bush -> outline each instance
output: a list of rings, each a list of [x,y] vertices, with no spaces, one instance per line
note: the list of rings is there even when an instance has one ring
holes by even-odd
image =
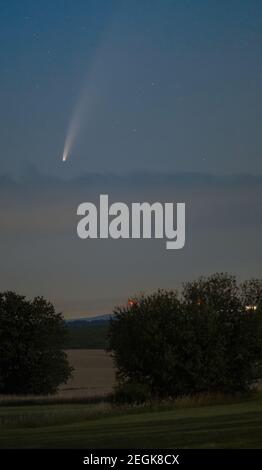
[[[0,393],[24,395],[31,394],[47,394],[54,393],[59,385],[66,382],[70,376],[72,369],[69,365],[66,354],[63,350],[66,332],[64,321],[61,314],[56,313],[52,304],[39,297],[34,298],[32,302],[13,292],[0,293]]]
[[[111,397],[111,403],[119,405],[127,405],[134,404],[138,405],[143,404],[151,400],[151,394],[149,389],[146,385],[135,383],[129,382],[125,382],[127,383],[122,383],[115,387],[114,392]]]
[[[185,285],[180,299],[175,291],[160,290],[150,296],[142,296],[125,307],[116,308],[114,318],[110,321],[109,338],[109,346],[114,358],[119,380],[138,384],[148,387],[154,398],[164,398],[203,393],[235,393],[247,391],[260,374],[262,354],[261,329],[261,308],[247,312],[241,292],[232,276],[218,274],[207,278],[203,278]]]

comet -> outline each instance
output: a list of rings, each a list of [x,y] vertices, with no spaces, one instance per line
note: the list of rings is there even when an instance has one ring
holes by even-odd
[[[62,162],[66,162],[68,159],[72,149],[73,145],[79,134],[84,120],[84,115],[86,107],[86,103],[87,99],[86,92],[81,97],[77,104],[73,113],[73,116],[70,123],[65,140],[64,147],[62,155]]]
[[[72,116],[65,139],[63,151],[61,157],[62,162],[67,162],[77,139],[82,129],[86,126],[88,118],[91,119],[91,110],[94,108],[97,97],[97,92],[98,82],[101,81],[101,78],[106,76],[105,64],[107,64],[109,55],[112,49],[112,40],[108,41],[109,33],[109,28],[112,33],[113,28],[118,27],[119,22],[116,17],[112,24],[110,20],[110,29],[108,24],[108,26],[105,30],[101,39],[99,49],[96,49],[95,53],[91,62],[93,64],[88,66],[88,71],[84,80],[82,91],[73,110]]]
[[[73,125],[73,123],[72,121],[69,127],[67,135],[65,140],[63,153],[62,156],[62,161],[65,162],[68,160],[70,152],[72,148],[74,142],[78,133],[77,131],[77,127]]]

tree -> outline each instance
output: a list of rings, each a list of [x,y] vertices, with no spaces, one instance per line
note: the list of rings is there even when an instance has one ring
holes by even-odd
[[[261,307],[262,299],[262,280],[260,279],[255,279],[253,278],[244,282],[240,285],[240,294],[242,302],[245,306],[247,310],[255,310]]]
[[[215,377],[212,382],[212,388],[226,392],[245,391],[261,376],[262,342],[261,318],[262,314],[261,304],[262,296],[262,281],[254,279],[244,282],[239,287],[235,277],[224,273],[217,273],[207,277],[201,277],[195,281],[184,284],[183,297],[189,308],[194,305],[204,306],[215,314],[217,325],[216,333],[213,337],[214,344],[210,357],[214,356],[215,351],[218,351],[217,361],[213,363],[216,370]],[[220,341],[219,348],[216,341]]]
[[[183,332],[180,326],[182,319],[180,303],[176,292],[160,290],[150,296],[142,296],[138,299],[132,301],[125,307],[116,308],[114,317],[110,320],[109,335],[109,348],[113,353],[114,360],[117,368],[117,374],[119,381],[126,381],[143,385],[150,387],[153,394],[158,394],[163,395],[172,389],[173,383],[173,360],[175,356],[175,351],[183,341]],[[176,328],[177,334],[176,343],[173,342],[173,333]]]
[[[218,311],[222,312],[223,310],[235,312],[233,311],[238,308],[240,304],[239,291],[235,276],[229,275],[225,273],[216,273],[208,277],[201,276],[195,281],[184,283],[183,288],[182,296],[185,302],[189,304],[208,305],[213,307]]]
[[[66,354],[63,350],[66,332],[64,321],[61,314],[55,312],[53,305],[41,297],[37,297],[30,301],[14,292],[0,293],[0,393],[5,394],[48,394],[56,392],[58,386],[69,379],[72,369],[69,365]]]
[[[245,392],[258,377],[262,356],[261,331],[258,327],[261,316],[261,310],[246,312],[235,278],[224,274],[217,274],[207,278],[203,278],[185,285],[180,299],[176,292],[160,290],[150,296],[142,296],[124,307],[117,308],[109,328],[109,346],[117,368],[119,383],[135,383],[148,387],[153,395],[160,397],[207,392]]]

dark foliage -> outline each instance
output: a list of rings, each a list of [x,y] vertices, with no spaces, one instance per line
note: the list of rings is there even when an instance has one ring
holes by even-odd
[[[261,328],[261,317],[262,313],[259,300],[258,289],[259,282],[247,284],[238,287],[234,277],[223,274],[217,274],[207,278],[203,278],[185,285],[180,299],[176,292],[159,290],[153,295],[140,297],[125,307],[118,308],[110,324],[109,347],[113,355],[118,372],[119,383],[131,382],[147,386],[153,395],[158,397],[187,395],[205,392],[215,392],[234,393],[246,391],[255,380],[261,376],[262,343]],[[248,291],[249,305],[253,305],[257,308],[246,310],[247,295]]]
[[[68,363],[66,354],[63,350],[66,332],[64,321],[61,314],[56,313],[52,304],[46,301],[41,297],[37,297],[30,301],[26,300],[24,296],[20,296],[13,292],[0,293],[0,394],[45,394],[54,393],[59,385],[66,382],[71,374],[71,369]]]
[[[127,405],[134,404],[138,405],[148,403],[152,398],[151,392],[148,386],[142,384],[131,382],[127,382],[125,383],[121,383],[116,386],[114,392],[110,398],[110,402],[117,405]]]

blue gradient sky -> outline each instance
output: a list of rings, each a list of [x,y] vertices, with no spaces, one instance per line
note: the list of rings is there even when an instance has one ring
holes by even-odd
[[[43,293],[70,317],[109,311],[114,304],[139,291],[149,291],[157,287],[172,287],[190,277],[225,269],[236,274],[241,278],[252,275],[261,276],[261,231],[262,157],[261,108],[262,42],[262,2],[258,0],[215,1],[211,0],[133,0],[126,1],[92,0],[65,1],[0,0],[0,232],[1,260],[0,271],[1,289],[15,289],[30,296]],[[113,241],[82,242],[76,238],[76,208],[79,203],[90,199],[97,200],[99,192],[108,192],[113,200],[179,200],[188,202],[188,242],[185,249],[178,253],[165,252],[163,242]],[[64,165],[61,160],[66,133],[76,104],[84,95],[88,101],[82,120],[82,129],[73,146],[68,162]]]
[[[257,172],[262,170],[261,143],[262,5],[261,1],[202,1],[136,0],[120,2],[107,0],[83,1],[0,1],[0,52],[1,56],[0,99],[0,136],[1,166],[4,171],[20,171],[30,164],[42,171],[61,174],[60,158],[65,136],[74,106],[84,87],[89,97],[83,131],[73,149],[69,168],[61,170],[75,175],[87,171],[125,171],[131,169],[147,169],[181,171],[197,171],[225,173],[238,172]]]

